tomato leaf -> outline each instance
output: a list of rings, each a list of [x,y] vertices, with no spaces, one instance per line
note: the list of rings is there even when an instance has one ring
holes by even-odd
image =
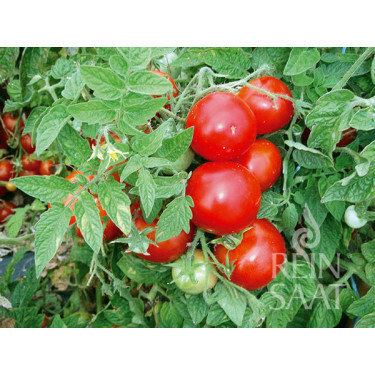
[[[140,72],[136,72],[129,76],[129,89],[133,92],[141,94],[152,95],[161,95],[171,91],[172,89],[172,85],[166,77],[159,76],[152,72],[144,71]]]
[[[132,219],[130,211],[130,200],[128,196],[122,191],[123,185],[117,182],[113,178],[99,183],[99,188],[98,193],[101,204],[104,209],[107,213],[110,218],[123,233],[126,234],[130,233],[131,227],[131,221]]]
[[[100,217],[98,208],[92,195],[86,191],[80,194],[79,200],[75,203],[74,210],[75,216],[77,220],[77,225],[80,229],[84,238],[87,243],[94,251],[94,252],[99,253],[102,244],[103,238],[103,228]]]
[[[20,177],[13,179],[12,178],[12,182],[21,190],[27,194],[44,202],[60,202],[66,200],[69,194],[73,194],[73,192],[78,190],[78,186],[75,182],[74,184],[64,178],[51,175],[53,176],[30,176]]]
[[[178,134],[173,137],[164,139],[162,145],[158,150],[158,155],[163,158],[165,158],[172,162],[174,162],[187,151],[191,143],[193,138],[194,129],[195,128],[191,127]]]
[[[315,48],[295,47],[290,53],[288,61],[284,69],[284,75],[295,76],[300,74],[315,66],[320,60],[320,55],[319,51]]]
[[[59,203],[52,206],[52,208],[42,214],[36,226],[35,245],[35,254],[36,276],[39,278],[43,270],[56,253],[61,244],[69,224],[70,219],[73,212],[69,207],[65,207],[60,203]]]
[[[159,220],[157,229],[156,234],[156,242],[160,242],[165,241],[171,238],[180,234],[183,229],[186,233],[190,233],[190,221],[192,218],[192,212],[190,207],[193,207],[194,205],[193,201],[190,196],[174,198],[174,200],[168,204],[166,208],[161,215]]]
[[[90,124],[102,123],[111,122],[115,119],[117,114],[116,110],[112,108],[107,105],[102,101],[96,100],[92,100],[87,102],[71,105],[68,108],[69,113],[75,118],[81,121],[86,122]]]

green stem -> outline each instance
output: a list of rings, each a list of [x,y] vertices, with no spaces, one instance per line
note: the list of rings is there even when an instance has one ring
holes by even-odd
[[[10,238],[4,237],[6,238],[0,238],[0,245],[19,245],[27,241],[34,239],[35,234],[33,233],[31,234],[25,235],[21,237],[15,238]]]
[[[172,112],[168,110],[165,108],[161,108],[160,112],[162,112],[175,119],[178,121],[186,123],[186,119],[182,119],[184,118],[178,116]]]
[[[340,81],[333,87],[332,91],[342,89],[348,81],[356,71],[363,62],[375,51],[375,47],[370,47],[365,50],[365,51],[356,61],[346,73]]]
[[[96,287],[96,295],[97,313],[98,313],[102,310],[103,306],[102,301],[101,286],[99,283]]]

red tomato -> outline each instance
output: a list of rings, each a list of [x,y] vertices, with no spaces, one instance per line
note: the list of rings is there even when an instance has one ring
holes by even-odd
[[[6,202],[2,201],[4,202],[0,202],[0,224],[2,224],[4,223],[6,218],[9,216],[14,214],[13,209],[17,207],[12,203],[10,202]]]
[[[12,113],[10,112],[3,114],[3,120],[4,124],[8,130],[12,133],[14,133],[16,129],[16,124],[18,120],[18,117],[14,118]],[[23,119],[21,119],[18,126],[18,130],[20,131],[24,128],[24,124],[22,120]]]
[[[255,141],[257,130],[257,126],[255,116],[245,102],[233,94],[224,92],[216,92],[208,95],[195,104],[187,117],[186,128],[194,127],[194,134],[191,146],[194,151],[206,159],[214,161],[225,161],[234,159],[240,156],[249,149],[250,145]]]
[[[173,79],[167,74],[163,72],[156,70],[152,70],[152,72],[160,76],[167,77],[167,78],[171,83],[173,87],[173,96],[174,98],[177,97],[179,92],[177,87]],[[166,95],[168,99],[169,100],[170,100],[170,96],[168,92]]]
[[[38,172],[40,171],[22,171],[19,175],[19,177],[30,176],[40,175],[39,174]]]
[[[280,152],[276,146],[270,141],[262,139],[258,139],[251,145],[249,150],[239,158],[233,161],[240,163],[248,168],[258,181],[262,192],[268,189],[276,182],[282,171],[282,160]]]
[[[261,198],[261,192],[258,181],[244,166],[234,162],[208,162],[198,167],[192,174],[187,184],[186,195],[191,196],[194,202],[194,206],[192,209],[193,217],[192,221],[197,226],[208,232],[220,235],[229,234],[239,232],[252,225],[260,208]]]
[[[6,146],[6,147],[2,147],[4,148],[8,148],[7,147],[7,142],[9,138],[7,133],[6,132],[3,128],[4,127],[0,126],[0,142],[1,144],[5,144]]]
[[[150,255],[139,254],[135,254],[140,257],[151,262],[159,263],[170,262],[178,258],[185,252],[187,248],[189,243],[193,240],[195,230],[194,226],[190,222],[190,230],[188,234],[183,231],[178,235],[168,240],[158,243],[157,242],[157,246],[150,244],[148,247],[147,251]],[[142,217],[138,216],[134,219],[134,223],[137,229],[140,231],[151,226],[157,227],[158,218],[156,219],[149,225]],[[151,232],[147,236],[150,240],[155,241],[156,228]]]
[[[352,128],[350,128],[343,131],[343,135],[340,141],[337,143],[336,147],[345,147],[354,141],[357,135],[357,133],[356,129]]]
[[[39,170],[39,174],[42,175],[50,175],[55,174],[58,166],[52,160],[42,161]]]
[[[23,148],[28,154],[32,154],[35,151],[36,147],[36,146],[32,144],[32,139],[30,135],[31,134],[26,134],[22,136],[21,135],[20,141]]]
[[[8,181],[15,176],[15,173],[13,169],[13,164],[11,161],[7,160],[4,160],[0,162],[0,181]]]
[[[235,267],[229,279],[234,283],[248,290],[256,290],[265,286],[276,277],[282,267],[286,255],[285,244],[283,238],[274,225],[265,219],[255,220],[252,228],[244,233],[243,239],[239,246],[234,249],[229,251],[222,245],[216,245],[214,254],[219,262],[225,265],[228,256],[229,263],[234,262]]]
[[[257,120],[257,124],[258,134],[268,134],[276,131],[287,125],[292,119],[294,110],[293,103],[286,99],[278,97],[273,103],[270,97],[254,89],[244,86],[237,95],[247,103],[252,110]],[[286,95],[292,97],[291,91],[289,89],[282,81],[274,77],[267,76],[265,77],[258,78],[249,82],[252,85],[260,88],[274,94]]]
[[[37,173],[39,172],[41,165],[41,161],[39,160],[33,159],[28,156],[30,155],[23,155],[21,159],[21,163],[24,170],[27,171],[33,171]]]

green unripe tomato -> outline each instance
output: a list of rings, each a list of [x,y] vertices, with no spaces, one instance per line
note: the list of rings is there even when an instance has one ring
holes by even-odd
[[[183,273],[183,262],[180,260],[176,261],[177,266],[172,268],[172,276],[175,283],[177,287],[183,291],[188,294],[199,294],[204,292],[205,286],[207,273],[209,272],[208,276],[207,285],[207,290],[213,288],[217,281],[217,277],[214,273],[210,272],[206,263],[204,255],[202,251],[196,248],[193,255],[193,265],[195,265],[193,273],[195,281],[191,279],[188,274]],[[179,263],[181,266],[180,268],[178,265]]]
[[[368,221],[364,219],[359,217],[355,209],[355,205],[351,205],[346,209],[344,217],[346,224],[350,227],[356,229],[363,227],[367,222]]]
[[[176,53],[172,52],[164,56],[160,59],[157,59],[156,62],[158,65],[158,69],[161,71],[170,75],[172,75],[172,77],[177,77],[181,72],[181,67],[172,67],[171,65],[178,57]]]
[[[189,168],[194,158],[194,153],[191,148],[188,148],[188,150],[178,158],[175,162],[171,163],[170,167],[179,172],[186,170]],[[163,170],[164,174],[170,175],[174,174],[169,169],[165,169]]]

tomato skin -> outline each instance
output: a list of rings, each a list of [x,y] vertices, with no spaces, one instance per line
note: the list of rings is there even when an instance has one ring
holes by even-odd
[[[279,97],[275,99],[275,105],[272,101],[271,98],[264,94],[249,87],[244,86],[237,95],[246,102],[252,110],[257,120],[257,124],[258,134],[267,134],[272,133],[284,127],[291,121],[294,111],[293,103],[286,99]],[[288,87],[280,80],[274,77],[268,76],[265,77],[257,78],[248,83],[271,93],[286,95],[292,98],[292,94]]]
[[[248,150],[251,144],[255,141],[257,130],[257,123],[254,114],[247,104],[237,96],[233,94],[224,92],[215,92],[206,96],[195,104],[192,108],[187,118],[186,128],[194,127],[194,133],[191,146],[195,152],[207,160],[216,161],[228,161],[239,157]]]
[[[282,158],[279,149],[270,141],[263,139],[257,139],[250,147],[248,151],[239,158],[233,161],[246,166],[255,177],[259,183],[262,192],[263,192],[270,188],[276,182],[280,175],[282,170]]]
[[[0,187],[0,198],[6,195],[7,193],[7,189],[5,187],[1,186]]]
[[[21,163],[24,170],[27,171],[33,171],[37,173],[39,172],[41,165],[41,161],[35,159],[31,159],[28,155],[23,155],[21,159]]]
[[[151,262],[158,263],[170,262],[175,260],[181,256],[186,250],[189,243],[193,240],[195,231],[195,227],[190,222],[190,229],[189,233],[182,231],[179,235],[175,236],[168,240],[158,243],[157,242],[157,246],[150,244],[147,251],[150,255],[140,254],[135,254],[138,256],[146,260]],[[142,217],[138,216],[134,219],[134,223],[138,231],[140,231],[151,226],[157,227],[158,218],[156,219],[149,225]],[[147,237],[153,241],[155,241],[156,227],[154,230],[147,234]]]
[[[4,114],[2,118],[5,126],[11,133],[14,133],[18,117],[14,118],[11,112],[8,112]],[[21,131],[24,127],[24,123],[23,123],[22,119],[21,119],[18,126],[18,129],[21,133]]]
[[[39,170],[39,174],[42,175],[51,175],[55,174],[58,166],[52,160],[42,161]]]
[[[194,281],[190,278],[188,274],[184,273],[182,267],[183,263],[179,260],[175,261],[175,265],[181,264],[181,267],[176,266],[172,268],[172,277],[177,287],[183,291],[188,294],[200,294],[205,290],[205,286],[207,274],[209,272],[207,283],[207,290],[212,289],[215,285],[217,281],[217,277],[214,273],[210,271],[205,261],[204,253],[199,249],[195,249],[193,256],[193,260],[192,264],[197,267],[193,269]]]
[[[0,151],[2,149],[6,150],[7,148],[7,144],[1,140],[0,141]]]
[[[179,91],[174,81],[167,73],[156,70],[154,70],[150,71],[157,75],[165,77],[170,81],[173,87],[173,96],[174,98],[178,96],[179,92]],[[166,95],[168,100],[170,100],[170,96],[168,92]],[[157,96],[152,96],[155,97]]]
[[[8,160],[4,160],[0,162],[0,181],[8,181],[15,176],[15,173],[13,169],[13,163]]]
[[[195,203],[192,209],[193,217],[192,221],[197,226],[208,232],[219,235],[230,234],[239,232],[252,225],[260,208],[261,198],[261,192],[259,184],[255,177],[251,174],[247,168],[235,162],[208,162],[195,169],[187,184],[186,195],[190,195]]]
[[[11,192],[13,192],[17,190],[16,184],[15,186],[12,182],[8,181],[5,185],[6,190],[7,190]]]
[[[13,203],[9,202],[0,202],[0,224],[2,224],[4,223],[6,218],[9,216],[14,214],[13,209],[17,208],[16,207]]]
[[[222,245],[215,245],[214,254],[218,261],[225,265],[228,253],[229,263],[234,262],[235,267],[230,277],[230,281],[248,290],[256,290],[265,286],[274,279],[280,270],[284,262],[286,255],[285,244],[283,238],[274,225],[266,219],[257,219],[254,223],[252,228],[244,233],[243,239],[239,246],[232,250],[228,250]]]
[[[6,132],[3,128],[4,127],[0,126],[0,142],[2,145],[6,145],[6,147],[1,147],[7,149],[7,142],[9,138],[7,133]]]
[[[31,134],[26,134],[22,136],[21,135],[20,141],[23,148],[28,154],[32,154],[36,149],[36,145],[33,145],[32,143],[32,139],[30,135]]]

